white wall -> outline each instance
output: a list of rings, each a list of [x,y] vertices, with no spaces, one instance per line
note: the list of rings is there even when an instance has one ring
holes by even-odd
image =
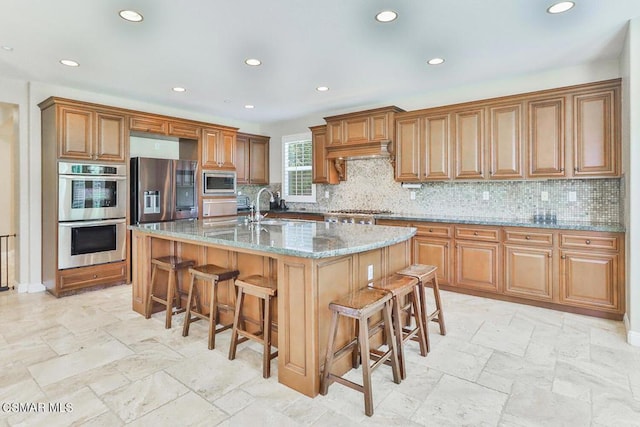
[[[636,189],[640,188],[640,171],[638,167],[640,163],[640,17],[630,21],[621,59],[621,67],[623,82],[623,168],[625,187],[625,216],[626,238],[626,279],[627,289],[626,300],[627,312],[625,316],[625,324],[627,328],[628,342],[640,347],[640,265],[632,263],[632,255],[640,254],[640,192]]]

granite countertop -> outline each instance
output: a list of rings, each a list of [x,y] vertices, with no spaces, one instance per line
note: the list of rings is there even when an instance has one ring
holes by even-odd
[[[400,220],[409,221],[432,222],[479,225],[542,228],[563,230],[575,230],[609,232],[625,232],[625,228],[623,224],[611,223],[603,223],[584,221],[560,221],[548,224],[535,222],[531,219],[499,218],[452,216],[435,216],[431,214],[407,213],[390,213],[388,214],[377,214],[373,216],[377,219]],[[284,211],[275,210],[272,212],[284,212],[296,214],[323,215],[327,213],[325,211],[315,210],[300,210],[293,209]]]
[[[278,219],[266,219],[258,223],[246,223],[243,217],[229,221],[183,220],[168,222],[152,223],[129,226],[131,230],[167,237],[228,246],[232,248],[243,248],[277,254],[307,258],[325,258],[368,251],[408,240],[415,234],[416,228],[409,228],[354,224],[341,224],[311,221]]]

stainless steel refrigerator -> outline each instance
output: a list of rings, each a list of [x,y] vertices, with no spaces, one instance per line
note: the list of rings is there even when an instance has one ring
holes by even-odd
[[[131,200],[131,224],[156,222],[198,217],[197,179],[199,174],[197,161],[187,160],[177,160],[135,157],[130,160],[131,180],[130,196]]]

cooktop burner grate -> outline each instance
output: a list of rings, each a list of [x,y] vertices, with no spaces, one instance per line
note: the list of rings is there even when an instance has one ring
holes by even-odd
[[[334,210],[327,212],[331,214],[350,215],[356,214],[361,215],[388,214],[392,212],[389,210],[377,210],[357,209],[348,209],[344,210]]]

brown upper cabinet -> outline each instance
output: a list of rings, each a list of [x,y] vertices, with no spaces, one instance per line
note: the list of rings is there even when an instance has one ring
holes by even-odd
[[[394,121],[395,113],[404,111],[394,106],[375,109],[324,118],[327,123],[327,146],[342,144],[356,144],[374,141],[392,140],[393,136]]]
[[[327,137],[327,125],[321,125],[319,126],[310,127],[312,134],[312,156],[313,160],[312,179],[312,183],[329,184],[339,184],[339,179],[338,174],[333,164],[333,160],[327,159],[326,153]]]
[[[138,114],[130,117],[130,131],[141,132],[185,138],[197,140],[199,138],[201,127],[194,123],[184,121],[169,119],[161,116],[149,115],[142,115]]]
[[[125,162],[127,155],[126,115],[115,110],[99,109],[79,103],[68,102],[50,98],[39,105],[43,111],[50,108],[55,109],[55,122],[51,128],[56,130],[57,139],[57,153],[59,159],[86,160],[93,160],[107,162]],[[43,129],[44,132],[51,129]]]
[[[213,170],[218,169],[235,170],[236,142],[236,132],[231,130],[215,128],[204,128],[202,131],[202,139],[201,143],[202,149],[202,157],[201,159],[202,169],[208,169]]]
[[[235,161],[237,176],[237,184],[256,184],[267,185],[269,181],[269,137],[242,133],[236,134],[236,161]]]
[[[620,79],[461,104],[396,114],[396,158],[395,179],[402,182],[459,179],[577,178],[620,176]]]

